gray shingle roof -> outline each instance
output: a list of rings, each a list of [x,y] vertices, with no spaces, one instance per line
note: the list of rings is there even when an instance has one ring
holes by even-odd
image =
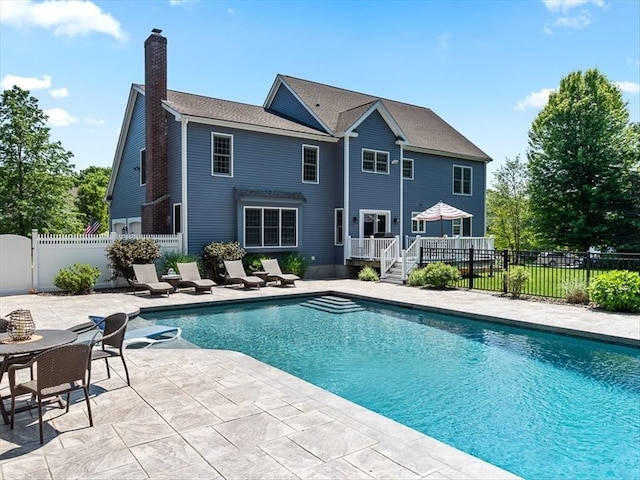
[[[280,74],[280,77],[306,104],[324,123],[336,133],[342,133],[349,125],[347,119],[351,120],[353,116],[346,111],[357,111],[364,112],[371,103],[379,99],[383,102],[402,130],[408,137],[409,145],[420,148],[477,158],[481,160],[490,160],[490,157],[431,110],[426,108],[399,102],[356,92]],[[345,112],[347,118],[341,114]]]
[[[268,127],[307,134],[326,135],[326,133],[287,119],[272,112],[262,107],[209,97],[170,90],[168,90],[166,104],[180,114],[210,119],[226,121],[254,126]],[[139,85],[143,90],[145,85]]]

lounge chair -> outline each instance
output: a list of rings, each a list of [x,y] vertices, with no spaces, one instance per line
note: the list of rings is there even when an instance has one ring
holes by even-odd
[[[131,330],[126,330],[124,336],[122,344],[124,348],[132,347],[143,348],[147,348],[155,344],[171,341],[180,338],[182,331],[179,327],[164,325],[152,325],[147,327],[143,327]],[[69,328],[78,334],[78,343],[87,343],[94,340],[96,330],[104,330],[105,321],[105,317],[94,315],[88,315],[91,321]],[[95,341],[99,342],[101,338],[97,337]]]
[[[227,261],[225,259],[224,264],[227,271],[227,275],[225,278],[225,286],[228,284],[243,284],[244,288],[255,287],[260,287],[265,283],[264,280],[256,276],[248,276],[245,271],[241,260]]]
[[[282,273],[279,263],[277,259],[261,259],[261,261],[264,271],[268,273],[267,280],[279,280],[281,286],[291,285],[295,285],[295,281],[301,279],[297,275],[285,273]]]
[[[156,269],[154,264],[136,264],[132,265],[135,274],[136,280],[134,285],[135,289],[140,289],[149,290],[151,295],[157,295],[168,294],[173,291],[173,286],[166,282],[162,282],[158,280]]]
[[[190,263],[177,263],[177,267],[181,277],[179,283],[179,287],[194,287],[196,293],[201,292],[212,292],[212,287],[216,285],[211,279],[202,279],[198,269],[197,263],[192,262]]]

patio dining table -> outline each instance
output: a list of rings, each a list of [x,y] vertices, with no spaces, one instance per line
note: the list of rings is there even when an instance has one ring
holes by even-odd
[[[30,339],[21,341],[13,341],[7,332],[0,334],[0,358],[2,358],[0,365],[0,384],[2,381],[3,377],[9,366],[11,359],[17,357],[24,357],[24,363],[28,362],[33,356],[48,349],[73,342],[77,339],[77,334],[71,331],[56,329],[41,329],[35,331]],[[0,412],[5,423],[9,425],[9,416],[4,405],[4,399],[0,392]]]

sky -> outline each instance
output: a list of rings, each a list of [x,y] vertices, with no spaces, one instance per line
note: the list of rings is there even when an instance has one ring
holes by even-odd
[[[160,28],[168,40],[168,89],[262,106],[278,73],[430,108],[494,159],[488,166],[490,187],[494,172],[504,164],[505,158],[526,157],[528,130],[550,93],[569,72],[596,68],[619,86],[628,105],[631,121],[640,122],[640,0],[575,0],[303,1],[117,0],[99,1],[77,0],[0,0],[0,90],[17,85],[32,92],[49,118],[50,136],[72,152],[75,169],[112,165],[131,84],[144,82],[144,42],[154,28]]]

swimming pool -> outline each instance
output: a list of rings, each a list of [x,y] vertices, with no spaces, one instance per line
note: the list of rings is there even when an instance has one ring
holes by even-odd
[[[569,478],[640,478],[640,351],[633,348],[357,300],[356,312],[335,314],[306,307],[307,299],[234,305],[145,313],[145,319],[181,326],[184,338],[201,347],[240,351],[471,454],[528,479]]]

